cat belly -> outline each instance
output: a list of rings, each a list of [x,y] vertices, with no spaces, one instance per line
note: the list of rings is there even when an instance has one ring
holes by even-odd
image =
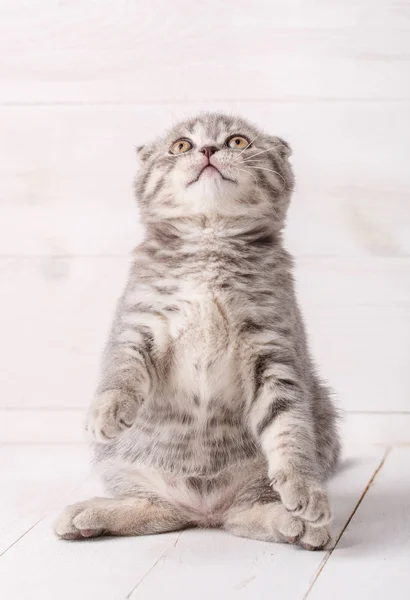
[[[147,498],[156,501],[160,500],[176,507],[189,520],[198,525],[208,526],[218,526],[225,512],[246,493],[248,500],[255,496],[255,502],[260,496],[261,491],[268,486],[266,476],[266,467],[262,458],[258,457],[244,462],[235,468],[227,469],[213,477],[186,477],[168,473],[137,464],[131,465],[118,460],[104,466],[103,478],[108,491],[116,495],[123,495]]]
[[[244,419],[246,400],[242,387],[239,361],[231,323],[222,305],[210,294],[196,295],[195,302],[175,303],[182,308],[169,316],[167,335],[173,340],[172,358],[160,384],[145,401],[138,414],[134,425],[117,439],[103,447],[96,448],[96,462],[109,492],[118,495],[132,495],[158,498],[175,505],[189,513],[196,522],[214,518],[233,502],[240,492],[256,475],[260,477],[261,466],[264,462]]]
[[[212,407],[208,417],[202,417],[208,413],[197,406],[198,412],[180,412],[180,407],[176,408],[176,402],[149,408],[138,415],[136,423],[119,437],[108,444],[95,446],[96,463],[103,463],[114,458],[130,465],[139,465],[180,477],[215,477],[223,470],[235,467],[243,462],[255,457],[259,451],[251,434],[241,422],[241,412],[234,409]]]

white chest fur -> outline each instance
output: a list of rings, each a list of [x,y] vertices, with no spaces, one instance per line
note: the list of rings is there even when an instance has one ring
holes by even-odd
[[[174,348],[174,368],[172,376],[174,385],[182,391],[197,395],[202,406],[210,400],[222,395],[228,400],[227,396],[232,395],[235,391],[238,372],[233,327],[225,306],[222,299],[218,297],[216,293],[203,284],[185,291],[177,303],[179,310],[169,316],[169,328]]]

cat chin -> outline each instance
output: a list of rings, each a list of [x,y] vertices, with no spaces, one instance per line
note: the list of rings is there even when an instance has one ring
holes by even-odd
[[[215,174],[203,175],[196,181],[186,186],[183,192],[183,197],[189,203],[201,203],[229,197],[232,192],[232,188],[236,188],[236,183],[222,178],[221,176],[216,173]]]
[[[216,169],[207,169],[201,173],[198,177],[186,185],[187,189],[191,188],[196,193],[201,193],[200,190],[205,191],[213,190],[223,192],[226,188],[227,185],[237,185],[237,181],[221,172]]]

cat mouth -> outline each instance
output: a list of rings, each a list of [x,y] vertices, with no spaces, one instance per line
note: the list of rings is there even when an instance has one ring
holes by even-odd
[[[187,187],[197,182],[205,171],[212,171],[218,173],[220,176],[224,181],[228,181],[233,183],[237,183],[236,181],[227,177],[223,175],[219,169],[209,162],[199,173],[198,175],[195,179],[188,183]]]

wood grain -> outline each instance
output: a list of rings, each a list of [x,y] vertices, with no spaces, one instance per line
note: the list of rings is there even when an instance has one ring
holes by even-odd
[[[334,600],[357,597],[359,589],[361,598],[370,598],[380,600],[390,596],[397,600],[408,600],[410,589],[408,570],[408,558],[410,554],[410,480],[408,474],[410,470],[410,448],[395,448],[387,458],[348,527],[336,550],[308,595],[308,600],[323,600],[331,595]]]
[[[0,597],[10,599],[36,596],[46,600],[64,600],[97,598],[101,600],[150,599],[159,598],[165,589],[170,599],[191,598],[193,587],[198,600],[209,598],[210,593],[217,598],[256,598],[267,599],[272,597],[272,588],[279,590],[281,600],[301,599],[316,571],[327,554],[323,552],[309,553],[289,546],[242,539],[218,532],[200,531],[126,538],[99,539],[76,543],[57,540],[52,534],[51,525],[56,513],[43,504],[48,515],[12,546],[0,559]],[[380,463],[384,452],[383,448],[368,449],[351,447],[346,456],[345,467],[331,484],[331,493],[336,516],[335,531],[339,532],[345,524],[367,484]],[[44,458],[38,451],[34,459],[31,446],[26,446],[25,464],[33,469],[44,470],[50,462],[49,455],[53,453],[55,462],[62,456],[67,456],[67,450],[53,447],[43,448]],[[71,503],[89,496],[95,492],[88,482],[64,500]],[[66,461],[60,460],[61,477],[70,468]],[[73,455],[73,465],[80,469],[79,457]],[[11,448],[7,453],[12,462],[16,452]],[[19,461],[23,460],[23,451],[18,449]],[[30,505],[26,497],[25,507]],[[50,472],[49,481],[54,477]]]
[[[230,600],[237,599],[272,598],[272,594],[281,599],[302,598],[310,581],[326,556],[324,552],[308,554],[288,546],[273,546],[268,543],[250,541],[212,532],[188,532],[183,533],[176,546],[169,549],[130,597],[130,600],[136,600],[140,598],[156,598],[165,585],[171,597],[188,597],[196,582],[201,578],[201,585],[197,587],[195,596],[200,600],[205,600],[212,597]],[[342,471],[330,484],[330,494],[335,516],[334,530],[335,538],[339,535],[354,509],[370,478],[382,459],[383,451],[377,449],[359,457],[356,451],[351,451],[345,458],[345,464],[350,466]],[[205,568],[208,575],[204,578],[199,577]]]
[[[409,0],[271,0],[239,1],[209,0],[205,5],[191,0],[105,1],[62,2],[57,0],[1,0],[0,7],[0,245],[1,409],[16,411],[3,416],[3,431],[16,430],[16,439],[28,439],[33,410],[37,436],[50,430],[41,426],[41,414],[52,424],[51,412],[85,408],[94,389],[100,355],[115,303],[126,275],[128,253],[143,235],[132,190],[137,164],[134,147],[152,139],[175,121],[205,109],[239,112],[273,134],[281,135],[291,143],[297,183],[286,230],[286,246],[299,259],[298,286],[318,364],[335,388],[342,408],[358,414],[353,429],[360,438],[363,413],[410,414],[410,380],[407,357],[410,350],[410,171],[408,167],[410,152],[410,4]],[[384,431],[378,420],[369,438],[390,439],[395,430],[392,424]],[[402,440],[404,431],[400,425],[396,438]]]
[[[15,543],[33,527],[49,512],[56,508],[70,492],[84,480],[90,471],[88,453],[84,447],[78,446],[61,446],[56,449],[46,445],[43,437],[43,443],[35,446],[0,446],[0,486],[2,491],[0,495],[0,557]]]
[[[301,0],[286,3],[275,0],[238,1],[233,11],[230,1],[209,0],[206,6],[187,0],[169,2],[158,0],[133,3],[126,0],[110,0],[104,3],[43,1],[40,5],[27,1],[2,2],[0,38],[2,101],[8,103],[69,102],[80,103],[186,101],[298,99],[302,101],[322,99],[409,100],[410,82],[407,76],[410,54],[410,10],[407,2],[379,0],[372,2]]]

